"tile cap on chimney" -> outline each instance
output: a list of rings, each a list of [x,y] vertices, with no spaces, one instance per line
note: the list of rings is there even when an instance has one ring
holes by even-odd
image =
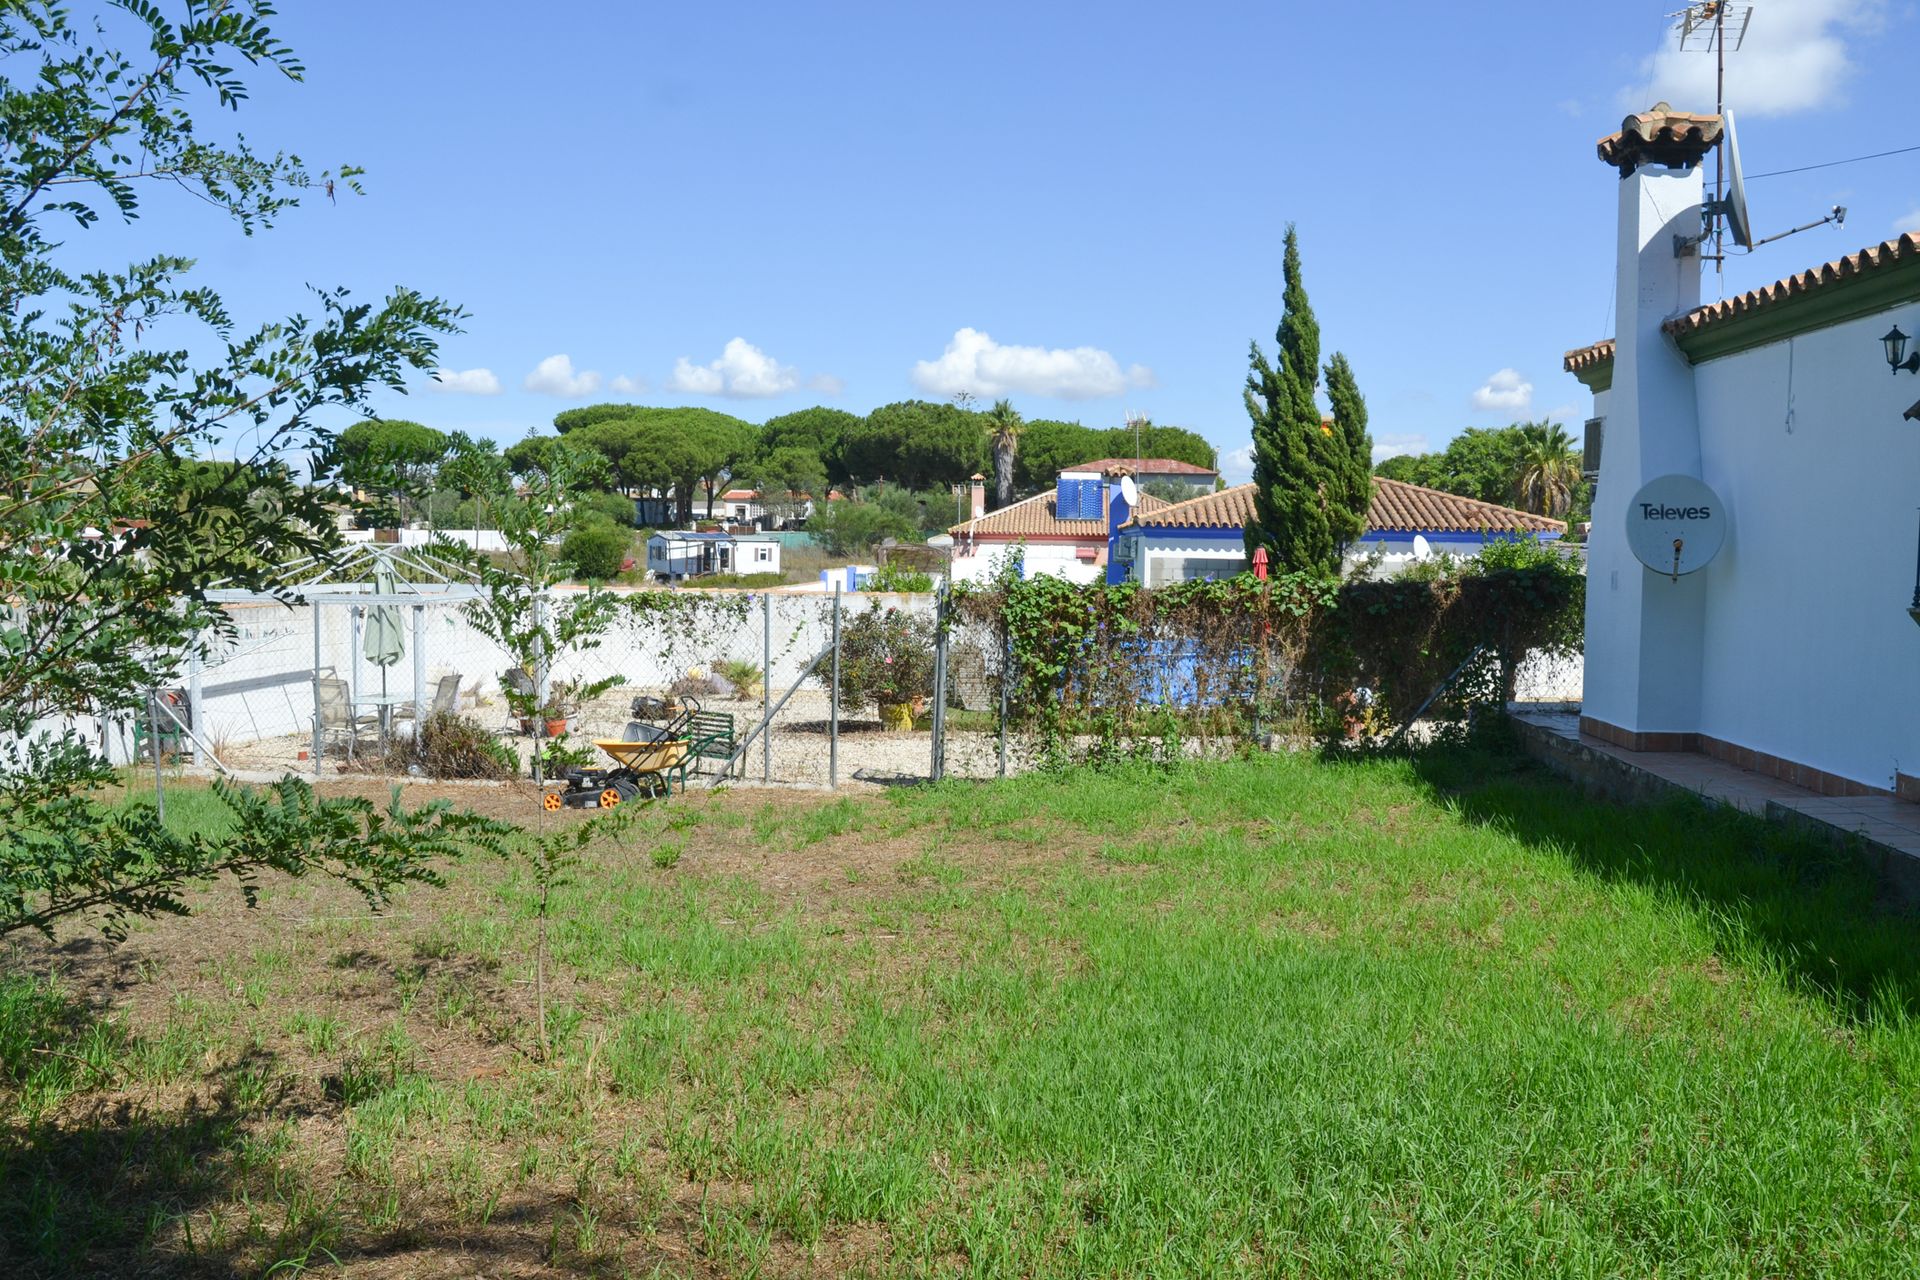
[[[1620,131],[1602,138],[1596,145],[1601,161],[1619,168],[1624,179],[1645,162],[1674,167],[1689,167],[1698,163],[1720,139],[1723,127],[1720,116],[1676,111],[1664,100],[1645,111],[1625,117]]]

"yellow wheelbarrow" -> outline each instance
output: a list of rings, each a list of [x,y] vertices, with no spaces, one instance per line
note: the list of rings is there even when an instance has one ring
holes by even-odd
[[[638,796],[662,796],[671,793],[671,774],[680,772],[683,788],[685,764],[689,754],[689,742],[683,738],[645,741],[597,739],[594,744],[616,762],[612,768],[574,770],[565,775],[565,790],[547,792],[542,803],[549,812],[565,807],[590,808],[610,808]]]

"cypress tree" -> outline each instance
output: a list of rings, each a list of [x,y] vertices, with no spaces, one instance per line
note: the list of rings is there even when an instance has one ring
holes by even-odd
[[[1319,369],[1319,331],[1303,284],[1296,229],[1290,223],[1285,235],[1283,313],[1276,332],[1276,360],[1270,364],[1256,341],[1250,344],[1250,369],[1244,399],[1252,422],[1255,517],[1245,531],[1248,556],[1263,545],[1275,569],[1338,573],[1341,547],[1329,518],[1328,496],[1335,486],[1329,437],[1321,434],[1322,417],[1315,398]]]
[[[1335,543],[1342,550],[1362,536],[1372,491],[1371,442],[1368,431],[1366,406],[1350,365],[1343,353],[1336,352],[1325,371],[1328,398],[1332,408],[1332,437],[1323,437],[1331,451],[1330,466],[1333,478],[1328,491],[1328,514]]]

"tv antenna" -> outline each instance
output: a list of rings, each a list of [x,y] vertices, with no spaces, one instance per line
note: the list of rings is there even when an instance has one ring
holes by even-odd
[[[1724,237],[1730,234],[1735,245],[1750,252],[1758,246],[1829,223],[1844,225],[1847,208],[1835,204],[1826,217],[1759,240],[1753,237],[1737,137],[1735,115],[1725,102],[1726,53],[1740,50],[1752,18],[1753,5],[1730,4],[1722,0],[1702,0],[1668,16],[1675,20],[1682,52],[1714,53],[1716,60],[1716,113],[1722,121],[1721,135],[1715,146],[1714,197],[1703,205],[1703,234],[1682,246],[1692,251],[1710,232],[1716,272],[1724,271]]]
[[[1681,52],[1713,53],[1716,60],[1716,115],[1726,122],[1725,91],[1726,55],[1730,47],[1736,52],[1742,47],[1754,6],[1729,4],[1724,0],[1700,0],[1668,16],[1675,21]],[[1726,214],[1725,154],[1732,127],[1727,123],[1715,148],[1714,200],[1710,208],[1713,215]],[[1723,270],[1722,220],[1716,216],[1712,230],[1716,271]],[[1744,203],[1744,186],[1737,171],[1737,148],[1735,182],[1740,200]],[[1736,229],[1735,240],[1744,247],[1751,247]],[[1744,206],[1739,212],[1744,220]]]
[[[1150,420],[1147,414],[1127,411],[1124,419],[1126,427],[1132,430],[1135,443],[1135,456],[1136,468],[1144,461],[1141,449],[1141,433],[1144,426],[1149,425]]]

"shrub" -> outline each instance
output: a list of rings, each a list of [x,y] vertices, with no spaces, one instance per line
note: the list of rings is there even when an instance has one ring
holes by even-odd
[[[844,706],[855,709],[871,705],[909,703],[932,695],[934,631],[931,619],[894,608],[876,605],[851,619],[843,629],[840,668],[840,696]],[[831,688],[831,672],[824,666],[816,678]]]
[[[389,763],[403,768],[418,767],[423,774],[433,779],[499,779],[513,776],[520,766],[517,751],[478,723],[453,711],[438,711],[419,724],[414,738],[396,737],[390,749]]]
[[[596,516],[603,517],[626,529],[632,529],[636,519],[636,508],[633,500],[620,494],[602,491],[584,493],[575,500],[573,510],[580,523],[591,523]]]
[[[629,530],[595,515],[566,535],[561,548],[561,557],[572,565],[578,578],[603,581],[617,577],[632,546],[632,538]]]
[[[908,566],[890,563],[882,566],[871,576],[863,589],[870,592],[921,593],[932,591],[934,586],[933,578],[930,574],[916,570]]]

